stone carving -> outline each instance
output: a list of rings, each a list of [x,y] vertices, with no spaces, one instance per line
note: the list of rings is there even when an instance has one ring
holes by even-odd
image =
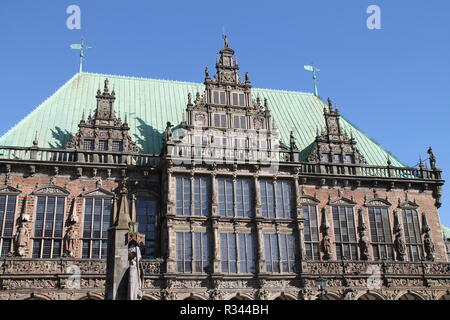
[[[224,292],[221,290],[217,288],[215,288],[209,291],[209,295],[211,300],[223,300],[224,296]]]
[[[430,166],[432,170],[436,170],[436,158],[433,152],[431,147],[430,147],[427,152],[429,156],[429,158]]]
[[[64,256],[69,257],[74,257],[74,249],[76,240],[75,238],[75,234],[74,227],[72,224],[67,230],[65,235],[63,244]]]
[[[297,143],[296,145],[296,140],[293,134],[293,131],[291,131],[290,134],[290,149],[291,151],[298,150]]]
[[[360,254],[361,260],[368,260],[369,258],[369,240],[367,234],[367,228],[362,211],[362,209],[358,209],[358,216],[359,224],[358,228],[359,238],[359,242]]]
[[[167,143],[171,143],[172,141],[173,134],[172,130],[173,124],[172,126],[171,122],[167,122],[166,128],[165,131],[165,142]]]
[[[423,212],[422,217],[422,233],[424,233],[425,234],[423,243],[424,245],[424,250],[426,254],[426,259],[429,261],[434,261],[435,259],[435,248],[430,233],[431,230],[429,226],[427,216],[425,212]]]
[[[329,234],[329,231],[330,227],[327,221],[326,212],[325,208],[322,208],[322,222],[320,230],[321,230],[322,236],[322,246],[323,258],[324,260],[328,260],[331,258],[332,250],[331,238]]]
[[[320,162],[329,163],[333,162],[338,163],[363,164],[367,163],[363,155],[356,147],[356,141],[351,135],[350,139],[340,126],[340,114],[337,107],[333,110],[333,106],[331,100],[329,100],[329,108],[324,108],[325,128],[320,134],[318,131],[315,141],[315,145],[308,157],[308,161],[316,163]],[[340,158],[338,162],[332,157]]]
[[[110,94],[109,89],[109,82],[107,78],[104,83],[104,88],[102,93],[99,88],[96,95],[97,105],[93,118],[90,114],[86,122],[83,116],[78,126],[79,130],[66,145],[65,148],[70,150],[101,151],[125,152],[138,153],[139,149],[136,144],[131,138],[128,133],[129,129],[126,115],[123,123],[114,110],[114,103],[116,99],[114,89]],[[80,157],[84,158],[84,154],[78,154],[79,160],[83,160]]]
[[[403,228],[399,221],[398,213],[396,209],[394,212],[394,245],[397,255],[397,260],[402,261],[404,261],[406,253],[406,246],[403,233]]]
[[[138,244],[134,242],[129,246],[128,253],[129,266],[128,275],[129,279],[128,284],[128,296],[129,300],[138,300],[142,299],[143,294],[142,293],[143,284],[144,280],[144,273],[142,267],[140,263],[141,259],[141,253]]]
[[[15,238],[15,253],[16,255],[21,257],[25,255],[26,248],[28,243],[29,233],[29,232],[26,226],[23,222],[21,222],[18,228]]]
[[[172,290],[166,288],[162,290],[161,291],[161,296],[162,300],[175,300],[177,299],[177,295]]]

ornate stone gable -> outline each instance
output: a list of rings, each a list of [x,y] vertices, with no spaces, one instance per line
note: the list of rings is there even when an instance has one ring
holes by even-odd
[[[328,98],[328,108],[324,108],[325,126],[321,133],[317,133],[313,148],[308,158],[309,162],[357,164],[365,164],[367,163],[364,157],[356,147],[356,141],[352,136],[348,137],[347,133],[340,127],[340,114],[338,108],[333,109],[332,101]]]
[[[201,94],[197,92],[193,101],[192,93],[188,94],[186,111],[182,123],[172,132],[172,124],[168,122],[165,135],[166,146],[175,145],[173,149],[167,147],[166,152],[174,156],[186,156],[206,158],[249,160],[256,160],[267,156],[269,150],[278,151],[279,146],[278,131],[273,125],[268,100],[264,99],[262,104],[260,98],[253,100],[251,94],[251,85],[249,74],[245,74],[244,80],[238,75],[239,67],[234,54],[234,50],[228,47],[228,39],[224,36],[224,47],[220,50],[216,65],[216,73],[212,78],[208,68],[205,69],[205,91]],[[273,152],[269,157],[275,157],[277,153]]]
[[[126,115],[124,122],[116,116],[114,109],[114,103],[116,98],[115,91],[109,92],[109,82],[107,78],[104,83],[104,88],[102,93],[99,88],[96,96],[97,104],[94,116],[89,115],[87,120],[83,117],[79,124],[79,131],[66,145],[66,149],[88,151],[100,151],[125,152],[138,153],[139,149],[128,133],[130,129],[127,123]]]

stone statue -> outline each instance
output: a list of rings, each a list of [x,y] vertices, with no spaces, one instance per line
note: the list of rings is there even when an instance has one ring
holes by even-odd
[[[173,134],[172,129],[173,125],[169,122],[167,122],[167,125],[165,131],[165,139],[166,143],[168,143],[172,141],[172,138]]]
[[[74,257],[75,236],[75,234],[73,226],[70,226],[67,230],[66,234],[64,238],[63,248],[64,252],[64,255],[70,257]]]
[[[426,255],[426,259],[429,261],[433,261],[435,260],[434,251],[435,253],[435,248],[429,232],[428,231],[425,235],[424,242],[424,247]]]
[[[25,225],[22,222],[18,228],[18,230],[15,239],[16,250],[16,254],[21,257],[25,255],[25,250],[28,240],[29,233]]]
[[[210,76],[209,70],[207,66],[205,69],[205,78],[209,78]]]
[[[291,131],[290,134],[290,149],[293,150],[298,150],[298,148],[296,144],[296,140],[293,134],[293,131]]]
[[[245,82],[249,82],[250,81],[249,74],[247,71],[245,74]]]
[[[358,212],[359,220],[359,225],[358,232],[360,237],[359,242],[360,251],[361,259],[364,260],[368,260],[369,258],[369,240],[367,236],[367,227],[363,216],[361,208]]]
[[[130,245],[128,250],[129,270],[128,292],[128,296],[129,300],[138,300],[142,298],[142,287],[144,274],[140,263],[141,257],[141,252],[139,247],[136,242],[133,241]]]
[[[432,170],[435,170],[436,168],[436,158],[433,152],[431,147],[430,147],[427,152],[429,155],[430,166]]]
[[[320,229],[323,236],[322,241],[322,252],[324,253],[323,258],[325,260],[329,260],[331,256],[332,250],[332,246],[331,239],[329,235],[329,230],[330,228],[327,221],[326,212],[325,208],[322,208],[322,223]]]

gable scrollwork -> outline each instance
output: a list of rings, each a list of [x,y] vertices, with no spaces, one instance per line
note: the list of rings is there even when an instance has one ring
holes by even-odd
[[[97,188],[93,190],[89,190],[82,193],[81,196],[82,197],[86,198],[87,197],[97,197],[108,198],[112,198],[114,197],[114,193],[102,188]]]
[[[17,195],[21,193],[22,191],[18,189],[8,185],[7,185],[0,188],[0,195]]]
[[[48,185],[50,186],[45,186],[37,188],[37,189],[32,192],[33,195],[52,196],[66,196],[70,195],[70,192],[64,188],[58,186],[52,185]]]

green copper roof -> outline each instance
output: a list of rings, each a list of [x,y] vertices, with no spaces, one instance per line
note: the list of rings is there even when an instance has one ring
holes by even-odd
[[[444,226],[444,225],[440,225],[442,226],[442,229],[444,236],[445,239],[450,239],[450,228]]]
[[[84,112],[86,117],[93,112],[96,106],[95,96],[98,89],[102,87],[105,78],[110,79],[110,88],[114,88],[117,97],[115,108],[122,118],[127,114],[130,134],[144,153],[160,153],[163,134],[167,121],[177,124],[182,121],[183,114],[186,107],[188,93],[204,92],[203,84],[184,82],[127,77],[101,74],[78,73],[38,107],[0,138],[0,145],[30,147],[37,130],[39,146],[47,148],[62,148],[72,135],[78,131],[78,125]],[[303,153],[304,158],[319,129],[323,128],[325,124],[323,114],[324,102],[309,93],[254,88],[252,91],[254,98],[259,95],[261,99],[266,98],[283,142],[289,144],[289,134],[293,129],[299,148],[307,150]],[[357,142],[357,146],[370,165],[385,165],[389,154],[393,165],[404,166],[401,162],[345,119],[341,119],[341,125],[348,134],[352,133]]]

